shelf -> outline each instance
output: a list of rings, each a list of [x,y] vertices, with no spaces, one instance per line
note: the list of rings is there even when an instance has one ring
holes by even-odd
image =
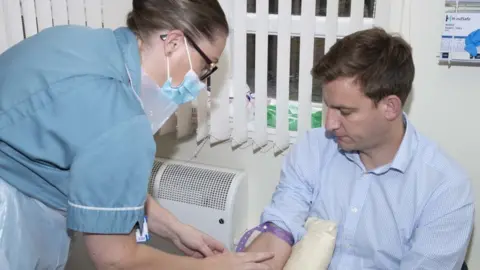
[[[462,0],[458,1],[459,3],[460,4],[480,4],[480,0]],[[456,0],[446,0],[446,4],[456,4]]]
[[[452,66],[476,66],[474,67],[480,66],[480,59],[451,59],[449,63],[448,59],[439,59],[439,63],[443,65],[447,65],[449,64]]]
[[[480,0],[460,0],[458,5],[460,6],[458,7],[480,7]],[[456,0],[446,0],[445,3],[445,5],[451,7],[455,7],[457,3]]]

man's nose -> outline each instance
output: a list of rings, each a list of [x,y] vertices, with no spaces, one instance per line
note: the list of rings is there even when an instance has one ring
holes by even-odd
[[[336,130],[340,127],[340,123],[338,118],[338,114],[335,110],[327,108],[327,112],[325,122],[325,126],[326,130],[331,132]]]

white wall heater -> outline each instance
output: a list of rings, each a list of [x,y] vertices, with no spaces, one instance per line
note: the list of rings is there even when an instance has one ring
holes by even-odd
[[[241,171],[176,160],[157,158],[154,163],[149,186],[149,193],[164,207],[170,211],[182,222],[193,226],[220,241],[233,252],[235,239],[247,229],[248,205],[248,184],[246,172]],[[170,243],[158,237],[152,236],[149,245],[174,254],[183,254]]]

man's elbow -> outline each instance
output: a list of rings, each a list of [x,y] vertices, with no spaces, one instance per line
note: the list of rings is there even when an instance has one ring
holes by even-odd
[[[266,232],[259,235],[246,249],[247,252],[272,252],[276,255],[272,259],[266,262],[273,270],[282,270],[289,258],[292,251],[292,247],[288,243],[271,233]]]

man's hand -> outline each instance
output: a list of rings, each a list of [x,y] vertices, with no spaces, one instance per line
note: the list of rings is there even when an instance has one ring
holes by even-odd
[[[207,257],[224,252],[225,248],[222,244],[211,237],[188,225],[184,224],[179,224],[176,230],[176,236],[172,237],[172,242],[182,251],[187,255],[192,257],[199,258]]]

